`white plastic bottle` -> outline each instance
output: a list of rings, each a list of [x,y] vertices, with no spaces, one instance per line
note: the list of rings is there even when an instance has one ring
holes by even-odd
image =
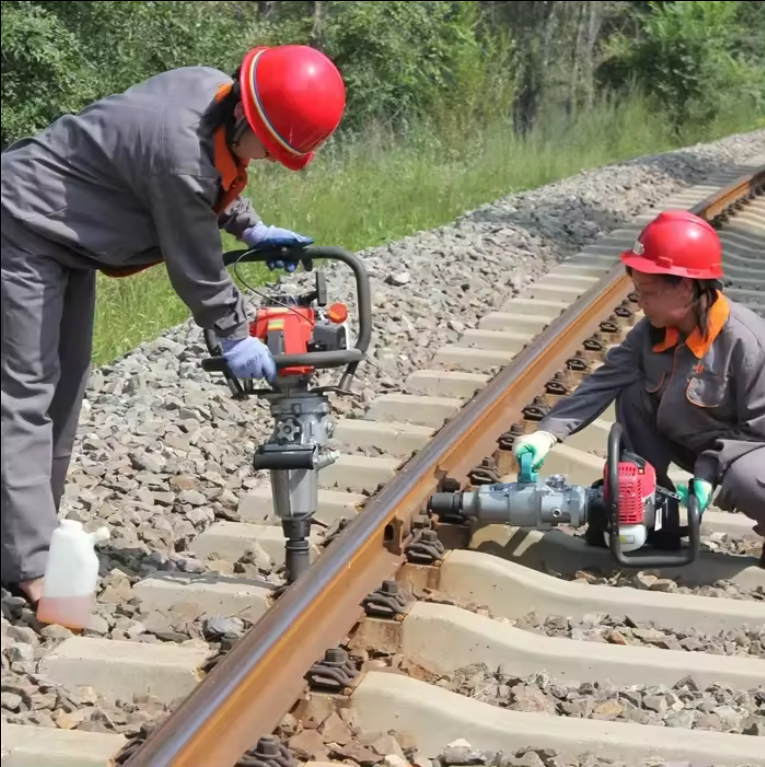
[[[108,539],[110,535],[107,527],[100,528],[92,533],[85,532],[80,522],[64,519],[53,533],[44,577],[43,592],[38,605],[37,618],[41,623],[56,624],[75,630],[87,627],[92,616],[99,571],[99,561],[94,548],[96,543]]]

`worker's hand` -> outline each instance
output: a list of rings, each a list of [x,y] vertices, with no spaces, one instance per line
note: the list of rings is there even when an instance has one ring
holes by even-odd
[[[265,379],[271,383],[276,378],[276,367],[272,354],[266,345],[256,338],[249,336],[244,338],[232,339],[221,339],[221,346],[224,356],[233,375],[238,378],[249,379]]]
[[[698,501],[700,514],[706,510],[710,503],[713,491],[713,485],[705,480],[697,479],[693,479],[693,492]],[[689,488],[687,483],[682,483],[677,488],[677,493],[680,497],[682,503],[687,509],[688,505]]]
[[[252,248],[265,248],[281,246],[288,247],[304,247],[313,243],[313,239],[283,228],[265,225],[262,221],[258,224],[245,230],[242,235],[242,240]],[[266,261],[267,267],[272,270],[278,268],[283,268],[290,273],[295,271],[297,262],[285,262],[281,259]],[[312,263],[308,260],[305,265],[307,270],[312,270]]]
[[[520,456],[526,453],[531,453],[532,469],[536,472],[541,467],[547,454],[553,446],[557,443],[557,439],[553,434],[543,431],[536,431],[532,433],[524,435],[514,441],[513,448],[513,454],[517,462],[520,462]]]

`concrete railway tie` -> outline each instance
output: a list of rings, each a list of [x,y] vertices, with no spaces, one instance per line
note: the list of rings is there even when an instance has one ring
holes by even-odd
[[[444,687],[441,682],[483,663],[497,676],[512,680],[544,678],[543,684],[573,687],[588,684],[625,693],[644,686],[664,690],[691,680],[702,689],[711,685],[727,685],[736,690],[765,688],[765,658],[626,646],[544,636],[514,627],[511,620],[532,606],[537,613],[576,616],[589,612],[626,611],[637,619],[663,621],[679,629],[700,625],[710,629],[747,622],[765,629],[765,604],[742,602],[736,607],[727,600],[576,586],[560,590],[551,578],[471,552],[455,551],[444,561],[440,592],[487,606],[492,617],[448,604],[415,602],[395,631],[378,630],[373,619],[363,624],[351,647],[369,647],[396,657],[396,667],[367,671],[352,692],[351,705],[361,730],[407,733],[426,754],[438,753],[449,741],[463,738],[485,750],[555,749],[559,757],[575,759],[587,752],[628,765],[659,756],[666,760],[721,765],[764,764],[762,738],[669,726],[657,726],[613,720],[622,706],[615,695],[601,697],[591,715],[561,715],[561,707],[545,709],[532,697],[534,708],[511,710],[512,696],[504,703],[482,701],[474,690],[470,695]]]

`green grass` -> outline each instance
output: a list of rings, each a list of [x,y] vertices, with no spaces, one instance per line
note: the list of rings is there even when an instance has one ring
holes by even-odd
[[[341,246],[352,251],[394,240],[418,230],[433,228],[452,221],[463,212],[501,196],[542,185],[596,166],[756,128],[752,116],[727,113],[724,121],[703,132],[689,131],[676,137],[665,122],[639,98],[621,104],[603,103],[573,122],[546,116],[541,129],[523,141],[514,136],[508,124],[500,121],[484,127],[421,128],[406,139],[393,139],[380,129],[370,131],[364,140],[324,150],[304,174],[294,174],[273,165],[253,166],[249,195],[263,220],[312,236],[318,245]],[[131,278],[116,280],[99,276],[94,363],[104,365],[190,316],[188,311],[174,293],[161,266]],[[267,273],[263,267],[248,266],[243,273],[251,284],[262,282]],[[225,249],[242,247],[226,235]]]

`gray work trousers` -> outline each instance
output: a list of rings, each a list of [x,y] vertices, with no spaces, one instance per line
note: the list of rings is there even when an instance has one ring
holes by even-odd
[[[696,456],[681,445],[672,442],[658,430],[656,423],[656,406],[640,382],[621,392],[616,401],[616,417],[623,427],[625,448],[645,458],[656,470],[658,483],[669,490],[674,488],[667,474],[670,463],[674,463],[685,471],[693,473]],[[765,528],[765,446],[761,446],[733,462],[723,476],[714,504],[723,511],[739,511]]]
[[[2,583],[13,584],[43,576],[52,533],[58,524],[57,513],[63,492],[90,369],[95,305],[96,272],[70,268],[54,257],[55,247],[35,238],[4,217],[0,232],[2,255],[2,346],[1,371],[2,394],[2,515]]]

